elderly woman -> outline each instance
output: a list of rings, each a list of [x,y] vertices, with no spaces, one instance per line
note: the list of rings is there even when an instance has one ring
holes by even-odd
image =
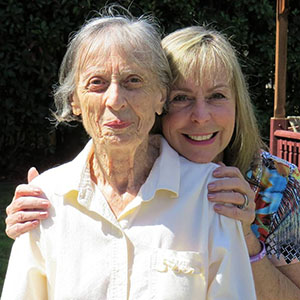
[[[247,249],[240,223],[215,213],[212,204],[207,201],[207,185],[212,179],[212,173],[216,168],[215,164],[195,164],[179,156],[163,139],[156,135],[148,136],[157,114],[161,114],[171,76],[168,63],[160,44],[159,36],[152,25],[144,19],[133,20],[122,17],[107,16],[94,19],[85,25],[74,37],[70,43],[60,70],[60,86],[55,94],[58,120],[65,121],[80,116],[91,140],[77,158],[66,164],[48,171],[34,180],[34,185],[42,188],[46,196],[51,202],[48,219],[41,222],[40,226],[18,238],[13,247],[1,299],[173,299],[256,299]]]
[[[261,150],[264,146],[260,138],[245,81],[234,50],[226,38],[217,32],[197,26],[177,31],[166,37],[162,42],[171,65],[174,79],[167,112],[162,119],[163,134],[171,146],[183,156],[194,162],[205,163],[212,161],[219,162],[221,166],[212,174],[223,179],[208,185],[209,192],[208,197],[211,202],[218,202],[214,207],[216,212],[242,221],[244,232],[253,272],[258,299],[300,299],[300,235],[299,231],[300,199],[300,175],[297,167],[271,155]],[[24,185],[17,189],[14,201],[8,208],[7,231],[14,236],[36,225],[38,219],[46,217],[47,211],[33,211],[32,208],[43,209],[43,200],[28,196],[35,196],[32,187]],[[24,223],[17,223],[17,216],[24,216]],[[29,170],[30,177],[36,176],[36,170]],[[40,189],[35,193],[39,197]],[[244,176],[250,183],[252,191]],[[23,211],[28,207],[31,211]],[[46,199],[44,205],[48,205]]]

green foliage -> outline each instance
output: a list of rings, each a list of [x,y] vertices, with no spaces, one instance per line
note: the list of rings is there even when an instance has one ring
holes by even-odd
[[[13,240],[7,237],[5,233],[5,216],[6,218],[5,209],[6,207],[10,202],[13,196],[13,193],[15,188],[15,184],[13,183],[0,183],[0,296],[1,294],[3,285],[7,267],[8,261]]]
[[[34,164],[41,169],[70,158],[81,148],[86,138],[80,127],[76,129],[61,127],[55,132],[48,119],[50,117],[49,108],[53,108],[51,93],[52,85],[56,83],[59,65],[65,52],[70,33],[78,29],[80,25],[96,11],[112,1],[64,0],[42,0],[36,1],[0,0],[0,16],[2,23],[0,30],[0,62],[1,66],[0,87],[0,131],[1,176],[24,176],[27,168]],[[133,15],[152,13],[160,21],[165,34],[182,27],[198,24],[208,24],[225,33],[231,40],[239,54],[241,63],[248,80],[250,90],[263,136],[267,138],[269,130],[269,119],[273,113],[273,96],[275,49],[275,0],[241,0],[237,1],[197,0],[184,1],[180,0],[125,0],[117,2],[129,8]],[[300,76],[300,38],[297,30],[300,24],[300,12],[298,0],[290,0],[288,54],[287,115],[300,114],[299,100],[300,92],[297,86]]]

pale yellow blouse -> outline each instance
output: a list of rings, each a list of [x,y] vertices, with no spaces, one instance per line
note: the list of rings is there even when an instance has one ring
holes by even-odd
[[[33,184],[41,187],[52,203],[49,219],[42,222],[39,228],[18,238],[14,242],[1,300],[81,299],[140,300],[157,299],[162,300],[197,299],[256,300],[251,268],[240,222],[216,214],[207,199],[207,183],[213,180],[211,173],[216,168],[216,164],[197,164],[180,157],[162,137],[161,155],[156,161],[150,174],[137,196],[116,219],[99,189],[91,182],[87,161],[92,149],[91,141],[74,161],[46,172],[37,178]]]

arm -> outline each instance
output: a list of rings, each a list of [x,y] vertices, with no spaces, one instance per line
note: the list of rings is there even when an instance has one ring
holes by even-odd
[[[27,185],[20,185],[16,188],[14,197],[11,203],[6,210],[7,215],[6,222],[6,234],[11,238],[15,239],[20,235],[37,227],[39,223],[39,221],[48,217],[48,213],[46,210],[50,207],[50,203],[44,196],[42,192],[39,188],[33,186]],[[39,174],[35,168],[31,168],[28,172],[28,181],[29,183]]]
[[[45,275],[44,265],[44,261],[38,240],[39,232],[38,228],[32,232],[24,234],[15,241],[12,249],[10,257],[1,297],[2,300],[34,300],[47,299],[47,279]]]
[[[255,284],[258,300],[275,300],[279,299],[292,300],[300,300],[300,262],[288,265],[277,267],[276,268],[266,256],[261,260],[252,264],[252,270],[254,277]],[[257,254],[260,250],[260,245],[256,237],[253,233],[246,238],[249,255],[253,255]]]
[[[214,208],[216,212],[227,217],[242,221],[243,229],[248,250],[250,256],[255,255],[261,251],[260,244],[250,227],[255,217],[255,211],[254,194],[250,187],[238,169],[233,167],[226,167],[223,163],[214,176],[220,178],[225,177],[227,178],[214,182],[214,187],[208,187],[209,193],[213,195],[209,200],[213,202],[229,203],[237,205],[242,204],[244,200],[242,194],[246,194],[250,201],[249,205],[246,209],[242,210],[235,206],[225,206],[221,204],[216,204]],[[300,263],[279,267],[275,267],[266,256],[265,258],[252,264],[252,270],[258,299],[268,300],[269,299],[276,300],[276,299],[295,300],[300,299]]]

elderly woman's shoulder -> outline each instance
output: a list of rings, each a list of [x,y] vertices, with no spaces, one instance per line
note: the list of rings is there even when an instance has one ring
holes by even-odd
[[[74,165],[73,161],[67,163],[57,166],[56,166],[43,172],[32,181],[31,184],[37,186],[41,187],[44,190],[57,190],[60,186],[67,185],[70,181],[74,181]]]
[[[184,176],[188,177],[198,175],[202,177],[212,177],[212,173],[215,169],[219,167],[219,165],[215,163],[211,162],[205,163],[199,163],[191,161],[182,156],[180,156],[180,164],[181,172],[185,174]],[[198,177],[195,177],[195,181],[196,179]]]
[[[65,189],[67,186],[76,184],[80,179],[82,171],[84,170],[87,164],[87,161],[92,150],[92,143],[93,142],[89,141],[82,151],[71,161],[58,166],[52,168],[44,172],[34,179],[31,183],[32,185],[36,185],[40,187],[44,190],[49,190],[56,191],[60,189],[60,187]]]

